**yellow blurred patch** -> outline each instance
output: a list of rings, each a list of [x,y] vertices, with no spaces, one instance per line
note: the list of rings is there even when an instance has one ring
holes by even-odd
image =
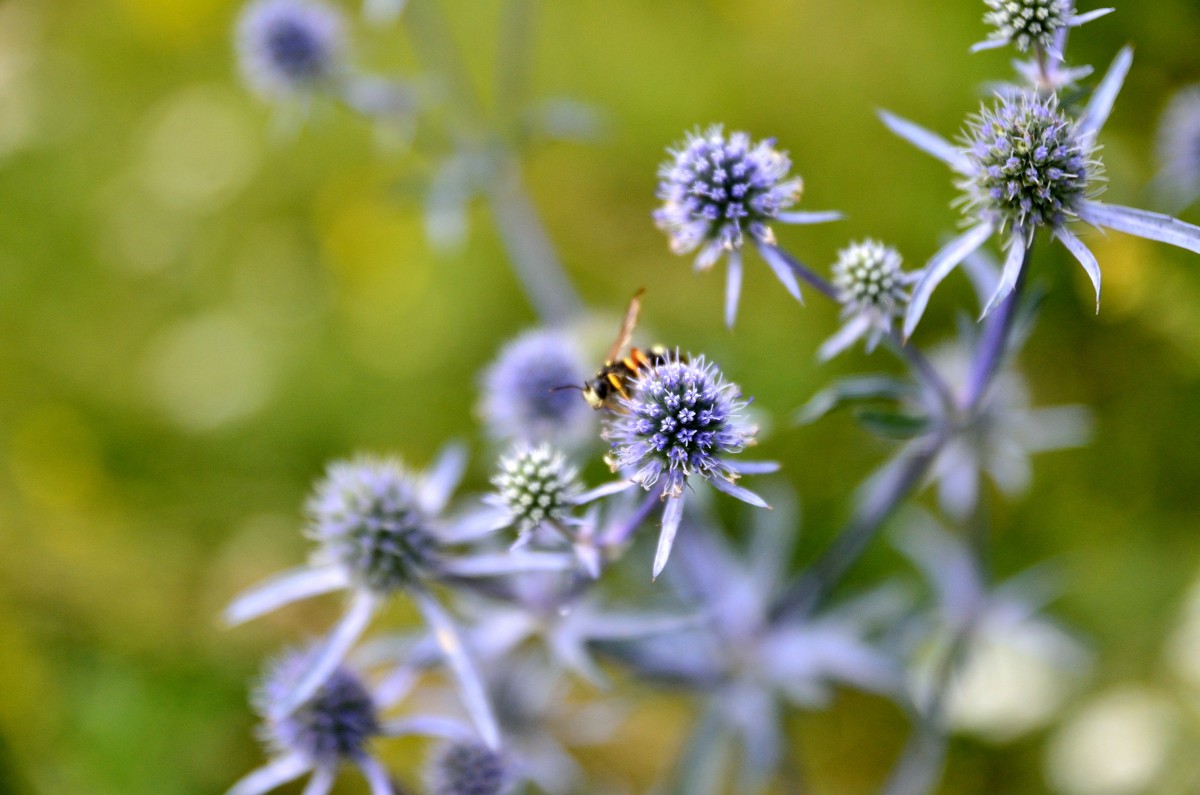
[[[9,465],[16,483],[31,500],[46,505],[65,507],[86,503],[95,495],[102,479],[100,460],[97,443],[91,429],[71,408],[59,405],[38,407],[18,418],[12,433],[9,452]]]
[[[1150,247],[1155,245],[1135,236],[1114,234],[1087,240],[1087,244],[1102,265],[1102,315],[1112,312],[1117,315],[1127,315],[1136,313],[1144,307],[1147,299],[1147,285],[1157,268],[1157,261]],[[1093,288],[1080,268],[1076,283],[1078,288],[1090,299],[1093,294]]]
[[[118,4],[124,11],[134,29],[145,39],[158,44],[180,47],[192,45],[222,35],[236,3],[231,0],[118,0]]]

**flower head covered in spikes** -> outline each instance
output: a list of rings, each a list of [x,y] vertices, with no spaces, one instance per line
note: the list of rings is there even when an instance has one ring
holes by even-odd
[[[412,597],[438,640],[458,682],[463,700],[486,742],[497,744],[498,733],[473,662],[464,654],[456,625],[430,589],[435,583],[505,575],[530,570],[559,571],[575,566],[571,555],[548,553],[497,554],[454,550],[459,546],[491,532],[492,526],[448,520],[441,515],[466,463],[463,451],[452,447],[445,452],[428,476],[412,472],[396,459],[364,457],[331,465],[309,503],[310,532],[320,546],[311,564],[276,576],[244,593],[225,610],[226,621],[236,625],[303,598],[346,589],[353,596],[347,613],[305,660],[307,667],[280,709],[285,713],[301,706],[325,682],[366,628],[375,613],[387,598],[402,592]]]
[[[754,442],[757,429],[746,422],[742,414],[747,404],[736,385],[726,381],[718,368],[701,357],[686,359],[676,351],[660,364],[642,371],[632,385],[628,397],[619,398],[620,412],[614,414],[603,435],[610,443],[613,469],[627,473],[628,481],[649,490],[656,489],[665,502],[660,539],[652,573],[657,577],[665,565],[682,516],[685,486],[692,477],[709,483],[719,490],[757,507],[768,507],[761,497],[734,483],[741,474],[774,471],[776,464],[739,464],[730,459]]]
[[[971,227],[932,257],[914,288],[904,321],[904,337],[911,335],[921,317],[936,286],[968,256],[998,233],[1008,252],[999,282],[983,312],[984,317],[1001,304],[1016,286],[1037,230],[1045,228],[1065,246],[1085,269],[1095,289],[1098,311],[1101,276],[1096,258],[1068,226],[1075,220],[1200,252],[1200,228],[1168,216],[1095,201],[1101,164],[1095,159],[1096,139],[1109,115],[1132,61],[1132,50],[1122,49],[1078,120],[1068,116],[1053,97],[1046,99],[1029,90],[998,98],[995,108],[985,108],[966,132],[964,147],[955,146],[936,134],[883,111],[882,121],[896,134],[947,164],[958,174]]]
[[[252,90],[267,99],[300,96],[312,93],[335,76],[340,68],[344,47],[343,21],[337,10],[318,0],[254,0],[243,9],[237,23],[236,46],[243,77]]]
[[[803,182],[797,177],[789,177],[791,163],[786,153],[775,149],[773,138],[754,143],[746,132],[735,132],[726,136],[721,125],[714,125],[702,132],[690,132],[678,147],[668,150],[672,157],[660,166],[657,196],[664,202],[654,213],[655,223],[669,235],[672,252],[686,254],[699,248],[694,267],[706,271],[727,253],[726,324],[733,327],[742,283],[742,249],[748,235],[770,267],[793,296],[800,298],[799,288],[792,267],[776,248],[771,222],[808,224],[839,220],[840,212],[787,212],[799,198]]]
[[[338,768],[345,761],[360,769],[370,785],[372,795],[390,795],[394,792],[386,772],[367,751],[369,740],[387,733],[379,717],[379,706],[374,695],[356,673],[344,667],[337,667],[316,691],[298,707],[286,709],[295,687],[307,668],[314,650],[289,652],[271,664],[255,694],[254,703],[263,720],[261,735],[273,752],[272,761],[244,777],[230,789],[228,795],[260,795],[310,772],[313,776],[305,793],[328,793],[333,785]]]
[[[500,459],[499,470],[492,480],[497,492],[484,499],[503,510],[505,526],[514,526],[519,534],[514,549],[523,546],[531,540],[536,529],[546,523],[554,525],[565,521],[583,491],[576,469],[568,463],[564,455],[546,443],[535,447],[519,445]]]
[[[842,307],[843,327],[820,347],[819,356],[823,361],[831,358],[865,336],[868,352],[872,352],[883,335],[892,333],[894,320],[901,314],[908,297],[906,286],[915,278],[901,270],[902,258],[895,249],[869,239],[851,245],[840,251],[838,259],[833,268],[833,283],[837,290]]]
[[[1112,8],[1100,9],[1080,15],[1076,14],[1073,0],[984,0],[989,9],[983,20],[994,28],[988,39],[973,46],[973,52],[1006,46],[1011,43],[1022,53],[1034,48],[1049,54],[1057,60],[1062,60],[1058,42],[1061,33],[1113,12]]]

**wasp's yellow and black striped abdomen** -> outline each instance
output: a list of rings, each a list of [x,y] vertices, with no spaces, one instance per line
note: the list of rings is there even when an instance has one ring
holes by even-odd
[[[659,365],[668,359],[668,351],[663,346],[656,346],[647,351],[643,351],[635,347],[630,350],[629,354],[618,360],[606,362],[593,379],[585,383],[583,397],[593,409],[612,408],[613,395],[628,398],[628,386],[643,370]]]

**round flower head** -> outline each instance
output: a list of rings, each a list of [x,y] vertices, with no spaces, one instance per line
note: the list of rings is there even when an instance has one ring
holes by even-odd
[[[1158,139],[1158,155],[1162,170],[1158,179],[1160,185],[1177,205],[1188,205],[1200,195],[1200,85],[1193,85],[1180,90],[1171,100],[1161,121]]]
[[[499,472],[491,481],[497,488],[496,501],[507,513],[510,522],[519,531],[518,546],[528,541],[534,529],[544,522],[558,522],[566,517],[575,500],[583,492],[576,469],[568,464],[564,455],[548,445],[544,444],[533,448],[521,444],[500,460]]]
[[[839,256],[833,267],[833,282],[843,306],[844,327],[823,344],[819,352],[820,359],[828,359],[866,335],[868,352],[873,350],[882,335],[891,332],[893,320],[901,314],[903,305],[908,297],[905,287],[912,279],[901,270],[902,258],[895,249],[869,239],[859,243],[854,243],[839,252]]]
[[[718,124],[702,132],[688,133],[684,142],[669,151],[672,157],[660,166],[657,195],[664,204],[653,213],[657,226],[668,233],[673,253],[685,254],[700,248],[694,263],[697,269],[709,269],[727,252],[729,256],[726,314],[727,325],[733,325],[741,282],[741,252],[747,232],[786,287],[798,298],[799,289],[790,266],[774,251],[775,239],[770,225],[774,220],[786,223],[816,223],[838,219],[841,214],[782,212],[799,200],[802,184],[800,178],[788,176],[792,164],[786,153],[775,149],[773,138],[754,143],[746,132],[734,132],[727,136]]]
[[[629,473],[629,480],[648,490],[657,486],[667,504],[664,512],[663,529],[653,575],[657,576],[665,564],[682,512],[684,491],[689,477],[696,477],[733,496],[755,505],[766,506],[760,497],[734,483],[741,473],[763,470],[734,463],[730,458],[753,442],[757,429],[745,422],[743,411],[747,404],[736,385],[725,381],[718,368],[701,357],[689,361],[675,352],[662,363],[644,370],[630,387],[629,397],[618,400],[622,411],[614,414],[604,434],[611,446],[613,467]]]
[[[573,446],[595,436],[594,414],[575,392],[560,387],[581,385],[587,377],[588,372],[577,349],[560,331],[539,330],[525,333],[506,345],[483,375],[483,394],[480,410],[490,434],[495,438],[533,443],[550,441]]]
[[[309,502],[310,530],[330,559],[339,563],[354,581],[374,592],[385,593],[408,587],[435,569],[439,561],[439,544],[430,516],[420,503],[418,482],[397,459],[362,457],[351,462],[332,463]]]
[[[1163,214],[1099,202],[1092,197],[1100,188],[1101,164],[1093,158],[1097,138],[1107,120],[1132,62],[1132,50],[1126,47],[1118,54],[1077,120],[1066,116],[1053,96],[1043,97],[1029,90],[998,97],[996,108],[986,109],[973,119],[960,148],[935,133],[884,111],[881,119],[895,133],[950,166],[960,177],[957,184],[965,190],[964,202],[974,225],[938,251],[924,268],[912,292],[905,314],[903,333],[908,338],[919,321],[937,284],[995,234],[1000,233],[1008,253],[998,282],[982,313],[986,316],[1010,296],[1020,280],[1035,233],[1044,226],[1081,264],[1095,288],[1098,312],[1101,281],[1100,267],[1094,255],[1067,225],[1075,220],[1200,252],[1200,228]]]
[[[971,48],[976,51],[1004,46],[1010,43],[1022,52],[1035,48],[1053,55],[1060,60],[1063,39],[1066,30],[1083,24],[1111,12],[1113,8],[1103,9],[1076,16],[1073,0],[983,0],[989,9],[984,16],[984,22],[994,28],[988,39]]]
[[[313,774],[304,792],[326,793],[331,790],[339,767],[344,761],[356,766],[367,780],[372,795],[392,795],[394,791],[386,770],[368,753],[367,746],[372,739],[386,733],[379,719],[376,699],[357,675],[343,667],[336,667],[325,681],[298,704],[292,703],[295,693],[317,652],[315,648],[286,654],[269,666],[255,694],[254,703],[263,720],[261,736],[271,749],[271,761],[241,778],[226,795],[260,795],[308,773]]]
[[[965,206],[968,212],[1003,229],[1007,227],[1019,231],[1027,240],[1037,226],[1058,227],[1077,215],[1081,205],[1095,189],[1102,165],[1093,157],[1093,146],[1080,133],[1075,122],[1060,109],[1055,96],[1044,97],[1032,92],[1022,92],[999,99],[995,108],[984,108],[965,132],[965,155],[973,166],[971,175],[959,183],[966,192]]]
[[[306,667],[308,652],[291,652],[271,665],[256,695],[256,705],[264,720],[263,737],[279,753],[297,753],[314,765],[321,766],[333,764],[343,759],[355,759],[364,755],[367,742],[381,731],[374,698],[360,679],[345,667],[338,667],[312,697],[289,714],[281,714],[280,705],[286,701]]]
[[[427,774],[427,782],[431,795],[504,795],[512,790],[515,778],[509,764],[502,754],[479,742],[467,740],[450,742],[438,748],[430,762]]]
[[[311,92],[334,75],[339,67],[344,45],[342,19],[335,9],[316,0],[253,0],[242,11],[237,24],[236,42],[241,70],[246,81],[254,91],[268,99]]]

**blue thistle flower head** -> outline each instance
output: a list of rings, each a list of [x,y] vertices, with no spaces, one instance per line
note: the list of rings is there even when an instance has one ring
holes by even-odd
[[[1084,14],[1076,14],[1074,0],[983,0],[989,9],[984,16],[984,22],[994,28],[987,40],[972,47],[974,51],[996,48],[1012,44],[1022,53],[1032,49],[1049,54],[1056,60],[1061,61],[1067,30],[1081,25],[1112,12],[1111,8],[1095,10]]]
[[[1096,193],[1103,167],[1095,157],[1091,137],[1080,134],[1076,122],[1061,110],[1054,95],[1044,97],[1029,90],[998,98],[994,108],[985,107],[972,120],[964,134],[965,154],[971,170],[958,184],[966,193],[963,203],[968,214],[1003,229],[1007,227],[1020,232],[1027,241],[1037,227],[1048,226],[1055,230],[1078,215],[1082,204]]]
[[[489,432],[494,438],[532,443],[551,441],[570,446],[595,437],[595,415],[576,392],[560,388],[582,384],[589,375],[578,350],[561,331],[535,330],[521,335],[506,345],[483,375],[483,393],[480,410]]]
[[[382,733],[375,700],[360,678],[344,667],[338,667],[307,701],[289,712],[284,707],[308,666],[310,652],[301,650],[288,653],[270,665],[255,695],[255,706],[264,719],[262,734],[265,741],[280,754],[297,754],[315,768],[332,766],[343,760],[362,761],[368,740]]]
[[[504,795],[512,791],[515,780],[511,766],[502,753],[474,740],[451,741],[437,749],[430,762],[427,774],[427,785],[432,795]]]
[[[732,480],[739,474],[727,457],[739,453],[753,441],[757,429],[744,421],[743,411],[747,404],[736,384],[726,381],[718,368],[702,356],[689,360],[676,352],[659,365],[644,370],[631,386],[629,397],[618,399],[622,411],[614,415],[604,435],[611,444],[614,467],[633,472],[632,480],[648,490],[662,479],[664,497],[681,496],[687,477]]]
[[[673,253],[684,254],[700,248],[696,267],[705,268],[712,266],[724,252],[742,248],[745,233],[764,243],[774,244],[774,237],[769,224],[798,200],[803,185],[799,178],[788,178],[791,162],[787,154],[775,149],[773,138],[754,143],[746,132],[735,132],[726,136],[721,125],[713,125],[703,132],[688,133],[684,142],[669,151],[673,158],[660,165],[658,195],[664,204],[653,214],[657,225],[668,233]]]
[[[319,541],[326,556],[344,569],[352,581],[375,593],[388,593],[408,587],[436,570],[441,558],[433,517],[422,503],[421,485],[398,459],[363,457],[331,464],[308,504],[311,535]]]
[[[576,469],[568,463],[564,455],[546,443],[535,447],[519,445],[500,459],[499,470],[492,481],[496,489],[497,503],[506,511],[512,524],[525,536],[544,521],[559,521],[565,518],[583,490]]]
[[[907,287],[914,278],[901,269],[902,258],[895,249],[868,238],[841,250],[833,267],[833,283],[843,308],[842,314],[844,323],[841,329],[821,346],[819,355],[822,360],[828,359],[845,349],[861,338],[866,337],[868,353],[873,350],[883,335],[891,333],[894,321],[901,315],[909,297]]]
[[[1015,45],[1019,51],[1026,52],[1034,45],[1040,45],[1045,48],[1052,45],[1059,30],[1064,29],[1073,11],[1071,0],[984,0],[990,10],[984,15],[984,22],[996,28],[991,38],[1000,38]]]
[[[340,66],[344,45],[342,18],[336,9],[316,0],[255,0],[244,7],[237,22],[236,47],[243,76],[252,90],[269,99],[301,94],[313,91],[334,75]]]

